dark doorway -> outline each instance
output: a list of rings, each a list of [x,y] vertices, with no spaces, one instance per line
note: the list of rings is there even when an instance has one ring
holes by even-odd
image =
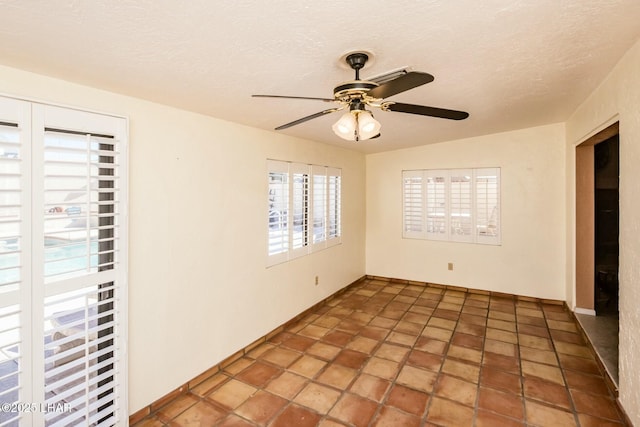
[[[615,122],[576,146],[576,241],[576,316],[614,384],[618,385],[619,343],[618,289],[619,183],[619,123]]]
[[[618,284],[619,248],[618,244],[619,226],[619,135],[614,135],[608,139],[595,145],[594,150],[594,170],[595,192],[594,196],[595,212],[595,291],[594,298],[596,315],[614,315],[618,313]]]

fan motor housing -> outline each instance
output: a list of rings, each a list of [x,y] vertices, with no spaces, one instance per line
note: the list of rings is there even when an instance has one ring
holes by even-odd
[[[374,88],[379,86],[377,83],[369,81],[361,80],[355,80],[343,83],[339,85],[334,88],[334,96],[338,99],[346,97],[353,97],[354,94],[359,96],[363,95],[370,90]]]

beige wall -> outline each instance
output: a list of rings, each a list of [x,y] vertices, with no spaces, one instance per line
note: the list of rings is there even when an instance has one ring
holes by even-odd
[[[551,125],[377,154],[367,156],[367,228],[366,251],[368,274],[402,278],[561,300],[565,300],[565,177],[564,126],[560,124]],[[402,238],[402,210],[401,171],[415,169],[468,168],[474,167],[501,167],[502,246],[406,239]],[[447,262],[454,262],[454,271],[447,271]]]
[[[133,412],[157,399],[319,301],[365,274],[364,244],[365,162],[364,155],[342,149],[243,126],[172,108],[7,68],[0,67],[0,93],[108,112],[130,117],[130,220],[129,331],[129,413]],[[341,167],[343,179],[343,244],[281,265],[265,268],[267,201],[266,158],[280,159]],[[314,275],[319,275],[319,286],[314,285]]]
[[[619,119],[620,141],[620,268],[619,272],[620,296],[619,394],[619,398],[633,423],[640,426],[640,376],[637,369],[640,364],[640,272],[640,180],[637,175],[640,159],[640,40],[627,53],[597,90],[581,105],[567,123],[567,153],[568,249],[569,273],[575,272],[575,250],[571,243],[575,241],[571,233],[575,228],[575,146]],[[575,297],[575,275],[570,274],[567,281],[569,300]]]

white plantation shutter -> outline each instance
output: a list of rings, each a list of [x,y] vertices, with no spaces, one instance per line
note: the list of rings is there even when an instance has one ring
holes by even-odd
[[[288,162],[270,161],[268,163],[268,238],[267,261],[268,265],[273,265],[287,260],[289,248],[289,222],[288,218],[289,204],[289,181]]]
[[[31,231],[30,227],[31,205],[28,190],[30,183],[31,132],[30,123],[30,103],[0,97],[0,402],[5,403],[29,402],[33,400],[32,375],[31,367],[33,363],[32,336],[30,329],[31,277],[30,261],[31,255]],[[17,412],[0,411],[0,426],[28,425],[30,421],[28,414]]]
[[[501,228],[500,219],[500,168],[484,168],[474,170],[476,203],[476,239],[478,243],[499,244],[501,239],[500,232]]]
[[[326,247],[327,231],[327,167],[312,165],[312,170],[312,198],[313,202],[312,207],[313,225],[312,223],[313,243],[312,250],[318,250]]]
[[[403,237],[408,238],[424,238],[425,234],[425,194],[424,175],[423,171],[403,171]]]
[[[30,104],[31,139],[28,143],[32,148],[29,158],[22,157],[23,164],[33,164],[22,190],[22,201],[31,200],[32,204],[21,219],[24,224],[19,241],[29,240],[29,257],[20,270],[26,275],[20,282],[21,299],[26,302],[20,306],[22,344],[30,348],[31,358],[20,365],[19,398],[21,402],[31,402],[58,409],[21,414],[21,425],[37,426],[110,425],[126,422],[126,229],[126,119],[37,104]],[[2,210],[12,205],[3,198]],[[0,270],[0,282],[7,275]]]
[[[439,240],[447,240],[449,235],[448,230],[448,171],[440,170],[427,170],[425,174],[426,204],[426,234],[428,239]]]
[[[109,404],[120,368],[115,366],[114,355],[119,349],[116,341],[119,291],[116,281],[115,269],[118,258],[120,227],[119,214],[122,208],[120,204],[119,161],[118,142],[115,138],[88,134],[78,135],[72,132],[48,129],[44,136],[44,278],[46,285],[44,310],[45,336],[51,341],[45,342],[45,390],[47,402],[57,405],[68,404],[73,414],[47,413],[45,419],[49,425],[67,425],[101,422],[115,419],[113,409]]]
[[[473,231],[472,207],[473,200],[472,187],[472,170],[457,169],[449,171],[449,226],[450,240],[466,242],[472,242],[474,238]]]
[[[327,220],[327,245],[330,246],[340,243],[341,239],[341,170],[336,168],[327,168],[327,174],[328,178],[327,187],[328,204],[327,207],[328,211]]]
[[[309,213],[309,166],[300,164],[289,163],[290,176],[292,177],[290,208],[292,214],[289,240],[292,242],[292,249],[289,258],[294,258],[308,254],[309,240],[308,231]]]

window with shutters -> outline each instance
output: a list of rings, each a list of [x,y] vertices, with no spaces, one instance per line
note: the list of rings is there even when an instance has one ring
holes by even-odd
[[[126,395],[126,360],[124,351],[126,338],[126,119],[4,98],[0,98],[0,297],[0,402],[30,402],[57,410],[14,413],[0,413],[0,425],[113,425],[127,422]]]
[[[492,244],[500,245],[500,168],[477,168],[475,169],[419,170],[403,171],[403,237],[423,239]]]
[[[339,243],[341,239],[341,170],[324,166],[310,165],[282,161],[268,160],[268,237],[267,266],[278,264]]]

